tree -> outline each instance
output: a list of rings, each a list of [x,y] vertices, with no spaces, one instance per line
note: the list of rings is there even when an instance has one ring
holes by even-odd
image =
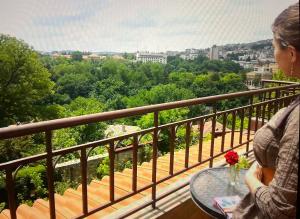
[[[86,97],[88,97],[88,95],[92,89],[93,76],[88,72],[84,72],[80,74],[76,74],[72,73],[71,74],[67,74],[58,79],[57,84],[58,88],[58,93],[63,94],[68,94],[71,99],[73,99],[79,96]]]
[[[165,85],[158,85],[152,88],[148,91],[146,90],[142,90],[136,95],[129,98],[125,98],[125,102],[128,108],[129,107],[134,107],[152,104],[162,103],[180,100],[194,98],[194,94],[190,90],[182,88],[178,88],[175,84],[169,84]]]
[[[24,42],[8,35],[0,35],[0,119],[0,126],[6,126],[18,122],[27,122],[33,120],[38,120],[40,114],[37,108],[40,104],[39,101],[51,94],[54,84],[50,79],[50,73],[42,65],[38,58],[38,54]]]
[[[106,109],[111,110],[113,110],[125,108],[125,106],[123,102],[123,97],[127,94],[128,88],[123,81],[110,77],[101,81],[96,82],[92,91],[89,96],[96,98],[100,101],[106,103]]]
[[[295,77],[289,77],[284,74],[282,70],[279,70],[273,74],[272,79],[275,80],[289,81],[300,82],[300,79],[299,79]]]
[[[245,90],[247,90],[247,88],[245,84],[243,83],[242,78],[240,75],[233,73],[229,73],[227,74],[221,78],[220,83],[222,87],[222,93],[228,93],[240,91]]]
[[[92,89],[94,81],[96,81],[96,77],[91,73],[93,68],[91,63],[83,61],[84,62],[79,62],[67,64],[66,63],[57,65],[53,69],[53,80],[56,81],[57,89],[58,94],[67,94],[72,100],[79,96],[87,97]]]
[[[259,86],[259,85],[261,81],[261,75],[260,74],[256,74],[253,80],[254,87],[255,85],[256,87]]]
[[[78,144],[96,140],[102,138],[104,135],[104,131],[106,127],[105,123],[99,122],[101,123],[93,123],[86,125],[77,126],[74,128],[70,129],[66,129],[66,131],[71,133],[65,134],[70,138],[68,142],[75,142]],[[104,108],[104,104],[100,102],[97,99],[93,98],[89,98],[79,97],[74,100],[68,105],[65,105],[65,111],[63,114],[64,117],[78,116],[102,112]],[[60,133],[58,136],[64,137],[64,135]],[[55,138],[54,137],[54,142],[56,141]],[[60,141],[58,140],[57,140],[58,143]]]
[[[195,75],[193,73],[185,72],[173,72],[169,74],[168,78],[170,83],[173,83],[177,85],[177,87],[185,88],[189,89],[193,82],[195,78]]]
[[[83,57],[82,52],[78,51],[74,51],[76,52],[73,52],[71,56],[72,58],[72,60],[77,61],[82,61]]]
[[[178,121],[185,119],[186,119],[189,112],[189,109],[185,108],[182,108],[178,109],[174,109],[162,111],[159,112],[158,120],[160,125]],[[170,142],[169,138],[170,136],[167,129],[163,129],[160,134],[159,136],[159,140],[158,147],[160,153],[164,153],[169,152],[169,142]],[[143,129],[149,128],[154,126],[154,115],[153,113],[149,113],[145,115],[144,115],[139,119],[137,121],[137,125]],[[177,133],[177,140],[182,140],[182,138],[184,134],[185,137],[185,133],[182,135],[183,131],[181,134]],[[178,128],[182,131],[182,127]],[[176,149],[177,147],[177,143],[175,147]]]
[[[192,90],[196,97],[202,97],[206,96],[215,95],[219,93],[218,87],[217,86],[218,82],[216,81],[211,80],[210,75],[211,74],[204,74],[202,75],[198,75],[195,79],[191,87]]]
[[[182,108],[178,109],[175,109],[167,110],[159,112],[158,120],[160,125],[178,121],[185,119],[186,119],[189,112],[190,111],[186,108]],[[144,115],[139,119],[137,121],[137,125],[143,129],[150,128],[154,126],[154,115],[153,113],[149,113],[149,114]]]

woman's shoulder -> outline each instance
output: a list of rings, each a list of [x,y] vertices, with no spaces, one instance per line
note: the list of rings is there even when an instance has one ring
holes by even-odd
[[[291,112],[288,117],[286,123],[285,127],[286,131],[288,129],[292,129],[292,131],[296,132],[298,130],[299,133],[299,120],[300,108],[300,104],[298,104]]]
[[[292,120],[291,121],[295,120],[295,119],[299,121],[300,106],[300,104],[298,104],[291,112],[288,118],[288,120]]]
[[[288,107],[283,107],[285,108],[282,108],[276,113],[272,116],[270,120],[266,123],[266,127],[273,128],[271,129],[276,129],[278,125],[276,125],[280,122],[278,121],[281,120],[283,115],[287,108]]]

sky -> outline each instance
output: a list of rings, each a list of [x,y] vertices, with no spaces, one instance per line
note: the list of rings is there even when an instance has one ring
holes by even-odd
[[[245,43],[272,38],[271,25],[277,15],[290,5],[297,2],[297,0],[0,0],[0,33],[7,34],[23,40],[35,49],[40,51],[75,50],[97,52],[133,52],[140,51],[163,52],[168,50],[175,51],[181,51],[187,48],[208,48],[215,44],[220,45],[232,43]]]

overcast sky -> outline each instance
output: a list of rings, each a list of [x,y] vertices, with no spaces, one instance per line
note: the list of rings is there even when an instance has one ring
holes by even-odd
[[[215,44],[220,45],[230,43],[241,43],[273,38],[270,27],[275,17],[284,9],[298,0],[0,0],[0,33],[8,34],[24,40],[36,49],[44,51],[63,50],[132,52],[139,50],[146,50],[156,52],[170,50],[183,50],[187,48],[206,48]]]

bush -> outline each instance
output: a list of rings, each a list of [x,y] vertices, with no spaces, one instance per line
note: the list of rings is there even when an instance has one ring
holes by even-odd
[[[24,203],[31,205],[33,201],[39,198],[43,198],[47,197],[47,190],[46,167],[42,165],[36,165],[38,166],[30,167],[25,167],[19,170],[16,177],[15,187],[16,191],[20,191],[17,194],[17,204]]]
[[[109,158],[107,157],[105,157],[102,161],[98,167],[96,171],[97,173],[97,177],[100,179],[102,179],[104,176],[109,175]]]
[[[24,203],[30,205],[32,205],[35,200],[39,198],[47,198],[48,193],[47,189],[46,167],[40,164],[36,166],[26,166],[19,170],[15,178],[15,182],[16,200],[17,205]],[[8,203],[6,187],[5,181],[4,174],[0,173],[0,203],[4,205],[4,207],[8,207],[7,203]],[[57,179],[60,177],[56,174],[53,178]]]

